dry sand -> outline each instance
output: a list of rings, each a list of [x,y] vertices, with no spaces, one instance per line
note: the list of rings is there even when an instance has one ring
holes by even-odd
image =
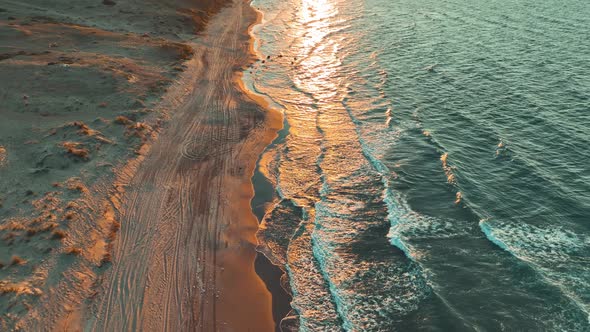
[[[264,111],[239,86],[239,70],[250,61],[248,27],[256,17],[247,2],[238,0],[224,7],[221,1],[200,1],[198,9],[190,1],[107,1],[33,1],[3,1],[0,5],[0,250],[0,330],[171,330],[273,331],[270,294],[254,270],[257,222],[248,205],[253,194],[250,178],[258,155],[272,139],[282,123],[278,113]]]

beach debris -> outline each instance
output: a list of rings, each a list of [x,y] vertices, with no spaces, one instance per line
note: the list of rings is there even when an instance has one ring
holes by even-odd
[[[83,135],[90,136],[97,134],[97,132],[91,129],[90,128],[90,127],[83,122],[81,121],[75,121],[68,124],[68,126],[71,126],[76,127],[79,129],[78,133]]]
[[[84,148],[81,148],[82,144],[77,142],[65,142],[61,144],[66,150],[66,152],[72,156],[85,160],[89,160],[89,150]]]
[[[116,2],[115,2],[111,0],[103,0],[102,4],[103,2],[103,4],[108,6],[112,6],[116,5]]]
[[[63,128],[74,127],[78,128],[77,134],[94,138],[98,142],[106,144],[114,144],[114,142],[106,137],[100,132],[91,128],[82,121],[75,121],[66,124]],[[78,147],[75,145],[82,145],[82,143],[74,142],[68,142],[71,143],[76,143],[74,144],[68,144],[68,147]],[[100,145],[95,148],[100,149]],[[96,120],[99,121],[101,120]]]
[[[51,43],[50,42],[49,47],[52,48],[58,47],[58,44],[55,42]]]

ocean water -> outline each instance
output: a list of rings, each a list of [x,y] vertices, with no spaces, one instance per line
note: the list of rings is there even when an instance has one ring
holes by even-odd
[[[268,204],[259,240],[273,252],[273,260],[285,266],[301,331],[590,331],[590,2],[578,0],[437,1],[431,0],[255,0],[253,6],[265,14],[263,22],[252,30],[262,59],[245,72],[245,81],[250,89],[269,98],[285,115],[285,128],[259,161],[259,169],[276,189],[275,199]]]

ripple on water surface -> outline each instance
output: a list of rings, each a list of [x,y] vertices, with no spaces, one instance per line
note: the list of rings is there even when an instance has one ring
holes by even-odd
[[[528,2],[409,1],[259,0],[253,4],[265,13],[264,22],[253,30],[266,60],[250,68],[244,77],[252,89],[271,98],[283,109],[289,129],[284,138],[266,152],[273,160],[264,165],[282,201],[267,215],[261,237],[287,267],[302,330],[361,330],[382,331],[416,329],[449,330],[590,330],[588,315],[590,300],[590,230],[586,221],[590,215],[589,116],[590,76],[588,32],[590,9],[584,2],[572,0],[560,6],[552,1]]]

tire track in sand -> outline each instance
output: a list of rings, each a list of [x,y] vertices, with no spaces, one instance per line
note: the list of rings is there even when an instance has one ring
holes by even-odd
[[[113,264],[107,271],[86,327],[94,331],[190,331],[238,330],[273,331],[270,295],[254,270],[256,218],[250,213],[249,202],[252,194],[250,179],[257,156],[271,139],[268,128],[260,125],[265,119],[259,108],[238,90],[235,81],[237,68],[247,62],[249,37],[246,33],[249,23],[254,21],[255,13],[245,1],[237,0],[212,18],[202,38],[204,46],[196,46],[195,58],[203,64],[196,69],[195,83],[186,103],[176,110],[167,126],[136,173],[125,194],[121,215],[121,229],[114,243]]]

